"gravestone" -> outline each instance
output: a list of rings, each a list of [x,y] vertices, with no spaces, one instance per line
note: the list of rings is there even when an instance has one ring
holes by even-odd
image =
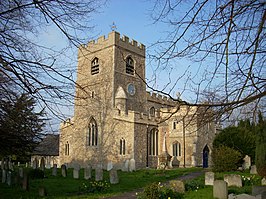
[[[15,171],[14,170],[13,163],[10,161],[9,160],[8,165],[9,170]]]
[[[49,169],[51,168],[51,165],[49,161],[46,165],[46,168]]]
[[[23,178],[23,168],[19,168],[19,177],[22,178]]]
[[[12,180],[12,175],[11,171],[8,171],[7,174],[6,182],[8,186],[11,186]]]
[[[229,188],[231,186],[242,187],[242,179],[240,175],[234,174],[227,174],[225,175],[224,176],[224,181],[227,182]]]
[[[74,179],[78,179],[79,177],[79,175],[80,165],[75,163],[73,166],[73,177]]]
[[[205,185],[213,185],[214,179],[214,172],[206,172],[205,175]]]
[[[40,164],[40,168],[43,172],[45,169],[45,161],[43,157],[42,156]]]
[[[53,176],[57,176],[57,164],[54,164],[53,167],[52,174]]]
[[[128,172],[129,168],[129,160],[126,160],[123,166],[122,167],[122,171],[124,171]]]
[[[222,199],[227,199],[228,195],[228,189],[227,182],[226,182],[222,180],[215,180],[213,184],[213,198]]]
[[[266,184],[266,178],[264,178],[266,177],[262,178],[261,183],[262,186],[265,186]]]
[[[243,170],[250,169],[251,163],[251,158],[247,155],[246,155],[243,160],[244,161],[242,165]]]
[[[66,165],[63,164],[61,167],[61,173],[63,177],[66,177],[67,175],[67,170]]]
[[[37,169],[37,159],[36,157],[33,161],[32,166],[33,169]]]
[[[134,159],[130,159],[129,164],[129,171],[131,172],[136,170],[135,164],[135,160]]]
[[[4,169],[7,170],[9,169],[8,165],[8,161],[6,161],[8,160],[4,161]]]
[[[265,192],[266,194],[266,186],[252,186],[252,195],[255,196],[261,194],[263,194]]]
[[[103,169],[98,167],[96,167],[95,172],[95,181],[99,181],[103,180]]]
[[[28,163],[26,161],[25,167],[28,168]]]
[[[25,173],[23,177],[22,186],[23,190],[28,190],[29,188],[29,178],[27,173]]]
[[[113,169],[112,168],[109,172],[110,183],[113,184],[118,184],[119,182],[119,180],[117,170]]]
[[[166,186],[169,186],[169,188],[176,192],[183,193],[185,192],[185,186],[183,181],[179,180],[170,180],[169,183],[170,184]]]
[[[39,187],[39,196],[43,197],[47,195],[47,193],[45,187],[41,186],[43,187]]]
[[[256,165],[252,165],[250,170],[250,174],[257,174],[257,172]]]
[[[2,183],[5,183],[6,181],[7,175],[6,170],[3,169],[2,172]]]
[[[108,162],[107,167],[107,171],[111,171],[109,170],[113,169],[113,165],[112,162]]]
[[[91,175],[92,169],[90,165],[89,165],[85,168],[84,169],[84,179],[87,179],[85,180],[91,179]]]
[[[20,162],[16,163],[18,164],[18,167],[20,167]]]

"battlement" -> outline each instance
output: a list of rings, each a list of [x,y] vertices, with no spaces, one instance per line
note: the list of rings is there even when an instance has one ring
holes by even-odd
[[[107,47],[115,45],[132,51],[138,54],[145,56],[145,45],[134,40],[130,40],[128,36],[123,35],[121,38],[120,33],[113,31],[111,33],[110,32],[106,38],[104,35],[99,37],[97,40],[92,40],[90,41],[86,44],[81,45],[79,48],[79,50],[88,50],[89,52],[93,52],[99,50],[104,48],[102,47]]]
[[[129,110],[128,112],[124,112],[117,109],[114,109],[113,113],[114,118],[119,120],[123,120],[136,123],[142,123],[146,124],[149,123],[149,124],[153,123],[155,126],[160,119],[159,115],[156,116],[152,116],[146,113],[142,112],[133,111]]]
[[[166,96],[164,96],[160,94],[155,93],[147,91],[146,92],[147,101],[149,101],[160,104],[164,105],[175,106],[178,102]]]

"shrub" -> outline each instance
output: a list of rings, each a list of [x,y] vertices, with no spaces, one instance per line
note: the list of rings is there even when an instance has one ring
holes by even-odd
[[[183,199],[183,194],[181,193],[176,192],[169,188],[164,186],[159,183],[153,183],[145,187],[143,192],[138,194],[137,197],[139,199],[163,199],[168,198]]]
[[[212,154],[213,168],[214,171],[222,172],[225,171],[232,171],[237,169],[238,167],[239,162],[241,162],[241,153],[234,149],[230,148],[226,146],[221,146],[219,147],[214,149]]]
[[[260,185],[261,183],[261,177],[255,175],[252,175],[248,176],[241,176],[243,185],[244,186]]]
[[[205,187],[205,183],[203,179],[193,179],[195,180],[190,180],[185,183],[185,190],[188,191],[192,191],[200,189]]]
[[[43,179],[44,177],[44,171],[43,171],[39,169],[31,169],[29,172],[29,178],[34,179]]]
[[[101,193],[106,191],[110,188],[110,184],[108,182],[104,181],[91,181],[87,183],[83,183],[81,187],[80,186],[80,190],[83,192],[90,193]]]

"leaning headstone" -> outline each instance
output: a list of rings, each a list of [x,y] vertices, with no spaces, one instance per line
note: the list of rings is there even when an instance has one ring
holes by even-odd
[[[61,167],[61,173],[63,177],[66,177],[67,175],[67,170],[66,165],[63,164]]]
[[[6,182],[8,186],[11,186],[12,180],[12,175],[11,171],[8,171],[7,174]]]
[[[227,182],[226,182],[222,180],[215,180],[213,186],[213,198],[222,199],[227,199],[228,193],[228,189]]]
[[[183,193],[185,192],[185,186],[183,181],[179,180],[170,180],[169,183],[169,188],[176,192]]]
[[[89,180],[87,179],[91,179],[91,175],[92,169],[90,165],[85,168],[84,169],[84,179]]]
[[[23,190],[28,190],[29,188],[29,178],[27,173],[25,173],[23,177],[22,186]]]
[[[2,183],[5,183],[6,181],[6,179],[7,175],[6,170],[3,169],[2,172]]]
[[[262,193],[266,192],[266,186],[252,186],[252,195],[255,196],[256,196],[260,194],[264,194]]]
[[[113,165],[112,162],[108,162],[107,167],[107,171],[111,171],[109,170],[113,169]]]
[[[234,174],[227,174],[225,175],[224,176],[224,181],[228,183],[228,187],[232,186],[241,187],[242,187],[242,179],[240,175]]]
[[[129,160],[126,160],[124,163],[123,167],[122,165],[122,171],[124,171],[128,172],[129,168]]]
[[[256,165],[252,165],[250,170],[250,174],[257,174],[257,172]]]
[[[19,170],[19,177],[22,178],[23,178],[23,168],[20,167]]]
[[[43,172],[45,169],[45,161],[43,157],[42,156],[40,164],[40,168]]]
[[[134,159],[130,159],[129,164],[129,171],[131,172],[136,170],[135,164],[135,160]]]
[[[243,162],[242,166],[243,170],[249,169],[251,165],[251,159],[247,154],[243,159],[244,162]]]
[[[205,175],[205,185],[213,185],[214,179],[214,172],[206,172]]]
[[[265,186],[266,184],[266,178],[264,178],[266,177],[262,178],[261,183],[262,186]]]
[[[95,172],[95,181],[99,181],[103,180],[103,169],[98,167],[96,167]]]
[[[109,172],[110,183],[113,184],[118,184],[119,182],[118,173],[117,175],[117,170],[113,169],[112,168]]]
[[[57,164],[54,164],[53,167],[52,174],[53,176],[57,176]]]

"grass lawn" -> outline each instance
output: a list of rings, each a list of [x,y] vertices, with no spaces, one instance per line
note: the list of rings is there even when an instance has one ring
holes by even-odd
[[[117,195],[121,193],[135,190],[140,189],[153,182],[164,182],[168,180],[176,178],[180,176],[185,175],[191,172],[201,170],[201,168],[177,168],[179,169],[169,170],[164,171],[162,170],[155,170],[151,169],[145,170],[141,170],[134,172],[126,172],[118,171],[119,180],[120,180],[119,184],[111,185],[109,189],[105,193],[95,194],[86,194],[80,189],[83,187],[83,183],[88,183],[88,181],[83,179],[83,170],[80,171],[80,179],[73,179],[72,171],[70,168],[68,171],[68,176],[65,178],[61,177],[61,171],[59,168],[57,177],[51,175],[52,170],[46,170],[45,172],[46,178],[42,179],[30,179],[29,185],[29,191],[25,191],[18,185],[7,186],[6,184],[0,183],[0,199],[27,198],[39,198],[38,193],[39,187],[44,187],[47,191],[47,198],[101,198],[114,195]],[[109,181],[108,172],[104,172],[104,180]],[[92,173],[92,174],[94,178],[94,173]]]

